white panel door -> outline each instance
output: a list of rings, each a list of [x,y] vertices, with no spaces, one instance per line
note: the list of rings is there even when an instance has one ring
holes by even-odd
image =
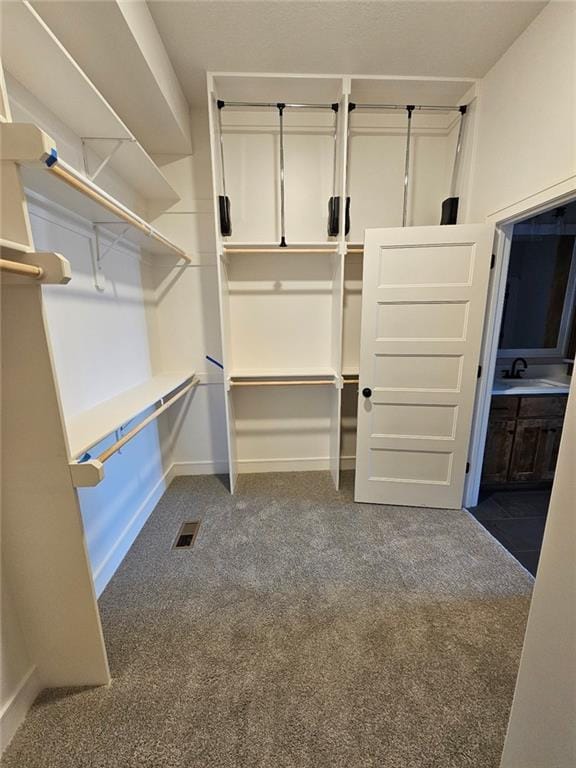
[[[485,225],[443,226],[375,229],[366,230],[364,257],[355,500],[362,502],[447,508],[461,508],[493,241],[493,227]]]

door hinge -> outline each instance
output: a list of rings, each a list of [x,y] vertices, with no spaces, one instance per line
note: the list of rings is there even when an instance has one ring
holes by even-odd
[[[482,365],[478,365],[477,374],[477,378],[480,378],[482,373]]]
[[[496,259],[496,255],[493,253],[491,256],[490,269],[493,269],[495,265]]]
[[[466,464],[466,468],[465,473],[468,474],[470,469],[470,464],[468,461]]]

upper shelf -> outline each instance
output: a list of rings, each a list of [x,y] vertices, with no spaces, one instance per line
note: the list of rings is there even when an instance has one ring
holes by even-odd
[[[73,57],[147,150],[153,154],[187,155],[192,152],[189,118],[189,106],[170,64],[166,59],[162,42],[156,30],[146,2],[48,2],[32,0],[32,5]],[[101,53],[103,40],[106,45],[106,54]]]
[[[250,101],[254,100],[267,102],[308,103],[338,102],[342,94],[342,80],[339,76],[327,75],[307,76],[295,74],[238,73],[232,72],[213,72],[208,75],[209,83],[212,81],[219,98],[228,101]]]
[[[19,164],[24,186],[33,191],[92,222],[110,230],[114,236],[131,241],[146,251],[155,255],[175,257],[191,260],[184,250],[174,244],[150,224],[60,159],[51,137],[35,125],[29,123],[0,123],[0,160]],[[111,225],[124,225],[122,229],[115,228]]]
[[[303,378],[336,377],[337,373],[333,367],[327,366],[306,367],[290,368],[264,368],[260,369],[246,368],[232,368],[229,372],[229,377],[233,379],[255,379],[278,378]]]
[[[76,63],[35,10],[25,0],[21,2],[4,3],[2,9],[3,18],[2,33],[2,57],[5,68],[12,76],[70,128],[80,138],[89,139],[90,149],[103,160],[115,144],[110,139],[125,139],[109,161],[109,167],[148,200],[164,201],[166,208],[180,200],[179,196],[162,172],[121,119]]]
[[[475,88],[476,81],[471,78],[421,78],[413,77],[353,76],[351,83],[351,101],[361,103],[411,104],[420,105],[455,106],[462,104],[464,99],[471,96],[470,91]]]
[[[176,256],[190,261],[190,257],[180,248],[172,243],[157,230],[95,185],[83,179],[68,166],[60,161],[51,166],[34,164],[21,166],[21,173],[24,187],[75,213],[93,223],[108,229],[114,237],[122,234],[122,238],[133,243],[148,253],[157,256]],[[128,225],[122,230],[111,225]],[[59,171],[64,171],[65,176]]]
[[[71,418],[67,423],[67,429],[71,459],[77,459],[92,447],[147,409],[193,378],[194,373],[187,371],[154,376],[149,380]]]

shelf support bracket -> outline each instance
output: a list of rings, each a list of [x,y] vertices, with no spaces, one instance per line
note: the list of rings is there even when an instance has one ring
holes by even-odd
[[[129,225],[124,226],[121,232],[107,245],[105,249],[102,250],[100,236],[100,223],[94,223],[93,228],[95,236],[94,240],[95,250],[95,254],[93,251],[93,271],[95,288],[100,292],[105,291],[105,281],[106,279],[102,263],[106,255],[120,242],[125,238],[126,234],[130,229]]]
[[[97,177],[105,168],[121,146],[126,143],[131,143],[136,140],[130,137],[116,138],[86,137],[81,137],[83,157],[84,169],[87,176],[91,181],[95,181]],[[91,172],[89,167],[88,146],[91,141],[112,141],[114,144],[109,152],[102,160],[94,172]]]

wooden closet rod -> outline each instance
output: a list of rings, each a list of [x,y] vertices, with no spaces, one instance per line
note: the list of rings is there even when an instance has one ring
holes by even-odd
[[[351,248],[347,248],[346,252],[349,253],[362,253],[364,252],[364,248],[362,247],[349,247]]]
[[[43,278],[44,270],[38,266],[4,259],[0,259],[0,270],[7,273],[30,277],[37,279]]]
[[[282,247],[278,246],[273,248],[244,248],[224,247],[223,251],[226,254],[240,254],[263,253],[261,254],[286,253],[304,254],[315,253],[334,253],[338,251],[337,247],[316,247],[312,248],[294,247]]]
[[[58,160],[50,165],[46,164],[49,171],[69,186],[95,201],[115,215],[133,226],[148,236],[171,249],[180,257],[190,260],[185,251],[175,245],[157,231],[149,224],[136,215],[78,174],[72,168],[62,161]]]
[[[149,424],[186,394],[194,387],[198,384],[198,379],[193,379],[191,382],[178,391],[175,395],[165,402],[144,420],[126,434],[98,456],[97,461],[104,463]]]
[[[319,385],[335,385],[335,380],[261,380],[263,381],[254,380],[250,381],[231,381],[230,383],[232,387],[243,386],[290,386],[294,385],[298,386]]]

